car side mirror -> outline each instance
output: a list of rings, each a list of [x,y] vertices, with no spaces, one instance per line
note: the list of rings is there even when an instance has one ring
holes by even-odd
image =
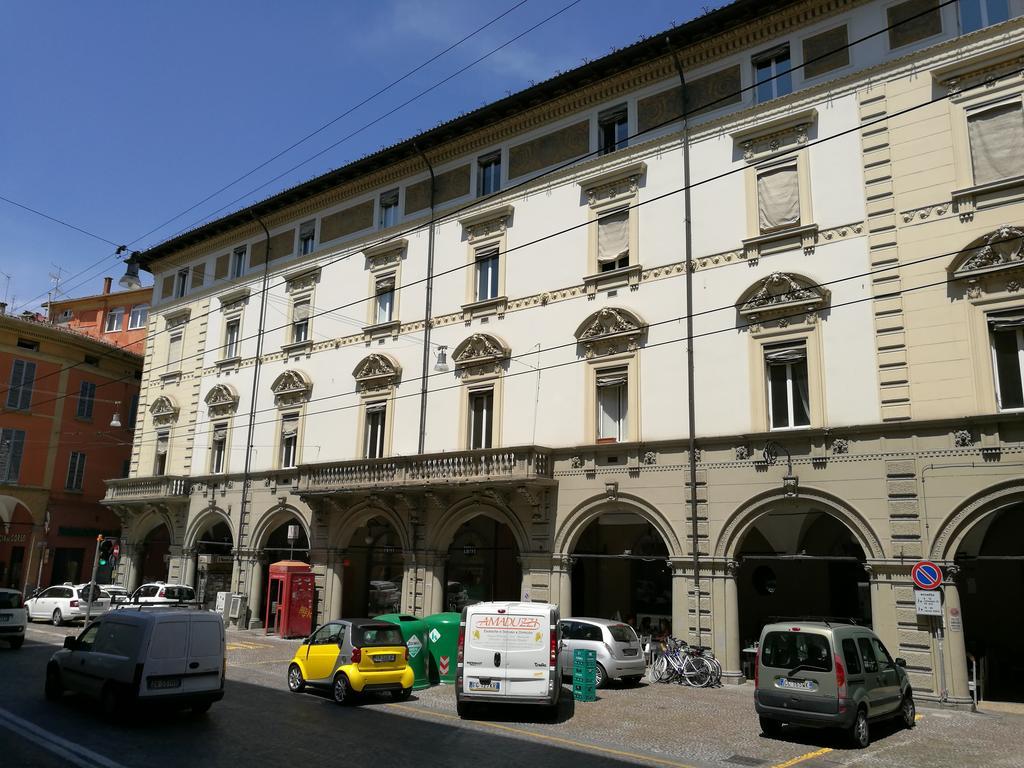
[[[899,667],[904,668],[908,665],[905,659],[901,657],[897,657],[895,660],[895,665]]]
[[[77,647],[77,639],[72,636],[67,636],[64,638],[63,647],[66,649],[71,650],[75,650]]]

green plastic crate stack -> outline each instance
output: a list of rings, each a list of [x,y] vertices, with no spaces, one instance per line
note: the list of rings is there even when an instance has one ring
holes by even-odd
[[[591,650],[579,649],[573,651],[573,693],[575,701],[587,702],[596,701],[596,689],[595,685],[596,671],[596,652]]]

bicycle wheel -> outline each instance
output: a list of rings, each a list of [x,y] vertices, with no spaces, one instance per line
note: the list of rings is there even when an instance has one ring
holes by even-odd
[[[650,667],[649,677],[652,682],[664,682],[668,671],[668,658],[663,654],[658,657]]]
[[[709,683],[711,679],[711,666],[705,659],[695,656],[688,656],[684,669],[686,675],[685,679],[688,684],[694,687],[706,687]]]

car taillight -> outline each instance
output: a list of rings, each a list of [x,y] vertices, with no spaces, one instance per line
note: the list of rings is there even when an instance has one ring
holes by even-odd
[[[403,646],[403,656],[406,661],[408,661],[409,655],[408,647],[407,646]]]
[[[754,675],[755,688],[757,688],[759,683],[759,677],[760,655],[759,651],[755,654]]]
[[[461,664],[463,662],[465,638],[465,624],[460,625],[457,650],[457,663]]]
[[[549,664],[551,667],[555,667],[557,663],[557,628],[552,627],[549,634],[550,638],[550,649]]]
[[[361,663],[361,648],[353,648],[351,655],[351,663]]]
[[[79,607],[79,601],[77,600],[71,600],[70,603],[70,607],[75,608]]]
[[[834,657],[836,683],[840,699],[846,697],[846,676],[845,669],[837,653]]]
[[[161,588],[159,591],[157,596],[161,598],[165,597],[165,589]]]

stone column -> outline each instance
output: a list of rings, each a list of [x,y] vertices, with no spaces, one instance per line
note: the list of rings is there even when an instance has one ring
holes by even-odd
[[[557,590],[556,594],[560,616],[566,618],[572,615],[572,579],[571,574],[574,561],[570,555],[556,555],[553,561],[557,584]]]
[[[972,705],[972,699],[968,684],[967,661],[963,627],[963,619],[958,587],[956,580],[959,570],[957,566],[950,566],[945,569],[946,575],[942,588],[944,600],[945,656],[946,675],[948,683],[948,700],[950,704],[963,707]]]
[[[899,635],[896,611],[896,600],[894,587],[891,581],[891,574],[885,574],[881,572],[883,567],[882,563],[866,563],[864,568],[869,578],[869,589],[872,618],[872,627],[883,643],[894,655],[899,646]]]
[[[328,613],[326,620],[340,619],[342,612],[344,565],[344,551],[336,551],[331,554],[326,580],[328,585]]]
[[[429,606],[429,613],[432,614],[447,611],[446,599],[445,568],[448,554],[434,553],[428,560],[425,566],[425,584],[429,589],[429,593],[426,597],[425,604]]]
[[[741,662],[741,640],[738,613],[738,597],[737,576],[739,565],[734,559],[726,562],[726,576],[724,580],[725,634],[725,657],[722,661],[723,665],[723,682],[739,684],[745,682]]]
[[[196,589],[197,588],[196,577],[196,558],[197,552],[193,549],[186,549],[182,551],[182,556],[184,563],[184,570],[183,583]]]
[[[678,637],[688,639],[689,629],[688,600],[688,594],[692,580],[688,575],[683,563],[679,559],[671,561],[672,573],[672,634]],[[699,612],[695,620],[700,621]],[[697,603],[699,611],[699,599]]]
[[[251,616],[248,626],[249,629],[259,629],[264,627],[264,614],[260,606],[265,578],[263,558],[260,554],[255,554],[250,557],[249,565],[250,577],[247,603],[249,612]]]
[[[126,554],[125,560],[127,567],[126,587],[130,594],[140,586],[143,550],[141,545],[136,543],[125,544]]]

